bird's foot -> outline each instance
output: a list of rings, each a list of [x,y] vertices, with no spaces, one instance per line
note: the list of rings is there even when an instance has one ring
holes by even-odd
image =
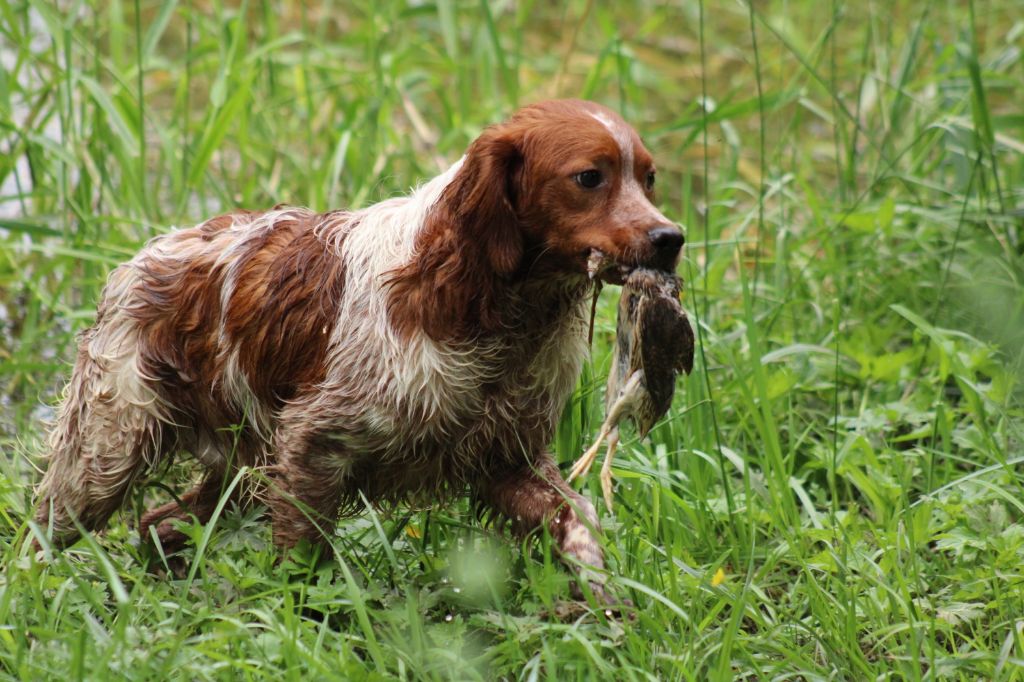
[[[596,442],[575,462],[566,479],[568,483],[581,476],[586,476],[596,458],[602,438],[598,438]]]

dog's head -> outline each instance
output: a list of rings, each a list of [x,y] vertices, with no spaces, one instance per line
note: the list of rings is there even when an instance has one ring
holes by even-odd
[[[520,267],[526,254],[535,255],[529,266],[583,274],[598,267],[603,278],[615,282],[636,266],[674,271],[684,240],[683,233],[654,206],[655,170],[653,159],[632,127],[613,111],[592,102],[576,100],[552,100],[524,107],[503,123],[487,128],[471,146],[453,184],[452,209],[475,227],[477,237],[493,270],[510,275]]]

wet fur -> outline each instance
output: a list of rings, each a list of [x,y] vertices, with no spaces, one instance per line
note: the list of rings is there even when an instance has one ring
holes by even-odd
[[[80,335],[76,363],[49,442],[49,467],[40,485],[36,521],[59,547],[78,539],[75,520],[88,531],[102,528],[138,478],[177,452],[192,453],[204,473],[194,489],[142,517],[143,536],[152,528],[168,550],[185,540],[171,520],[193,516],[208,521],[224,487],[241,465],[265,472],[270,485],[254,488],[268,503],[275,543],[282,547],[331,535],[337,515],[361,510],[363,496],[376,503],[431,502],[468,492],[522,535],[546,523],[565,559],[586,567],[588,579],[600,593],[601,558],[594,507],[565,484],[546,448],[586,355],[588,281],[584,253],[589,244],[624,261],[644,256],[646,230],[659,215],[634,188],[633,158],[649,159],[633,132],[611,112],[587,102],[562,101],[537,105],[486,131],[455,166],[411,193],[358,211],[316,212],[283,206],[264,213],[240,211],[152,239],[133,260],[111,272],[93,326]],[[569,203],[551,188],[570,156],[599,153],[628,165],[611,207]],[[569,125],[581,139],[565,136]]]

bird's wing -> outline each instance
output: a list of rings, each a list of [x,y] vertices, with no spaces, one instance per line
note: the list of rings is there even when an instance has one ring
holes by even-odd
[[[660,281],[660,291],[662,296],[669,300],[663,301],[666,308],[666,315],[675,315],[676,319],[666,324],[665,337],[671,336],[675,338],[673,345],[677,352],[675,366],[677,371],[683,371],[689,374],[692,370],[694,358],[694,333],[685,312],[680,303],[680,296],[682,288],[682,281],[674,275]]]
[[[677,371],[684,371],[687,375],[692,372],[694,360],[694,351],[695,343],[694,332],[689,320],[685,313],[680,306],[676,323],[675,333],[678,337],[677,344],[676,367]]]
[[[689,331],[692,340],[692,331],[686,318],[682,316],[678,302],[666,297],[654,296],[642,299],[638,317],[641,358],[647,390],[651,397],[652,405],[657,417],[666,413],[671,403],[675,388],[675,380],[679,370],[680,344],[686,341],[685,332]]]

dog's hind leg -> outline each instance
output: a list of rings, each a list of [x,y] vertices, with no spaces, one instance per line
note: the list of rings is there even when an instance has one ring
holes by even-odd
[[[135,339],[94,327],[82,335],[75,367],[49,441],[49,466],[37,492],[38,504],[34,519],[44,532],[50,529],[53,545],[62,547],[72,544],[80,537],[76,523],[89,532],[101,528],[121,505],[133,482],[161,453],[166,426],[158,416],[157,398],[139,371]]]

